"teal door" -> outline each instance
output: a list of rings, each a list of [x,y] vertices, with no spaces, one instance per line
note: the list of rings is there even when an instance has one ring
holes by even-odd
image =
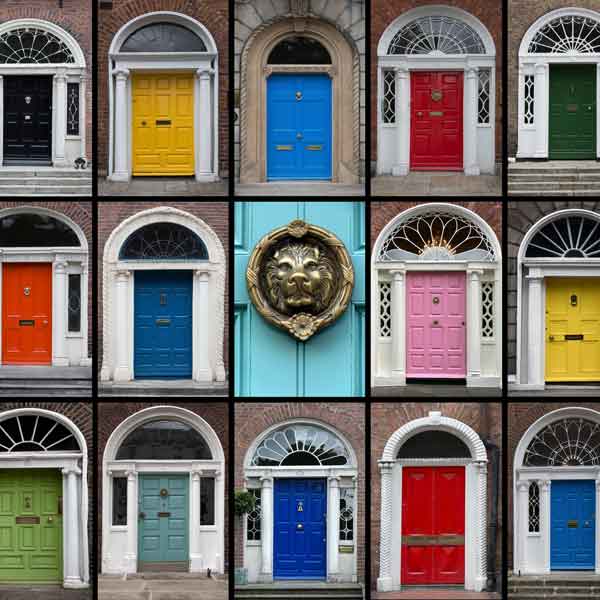
[[[365,237],[364,206],[362,202],[235,202],[235,284],[234,288],[235,316],[234,334],[235,360],[235,391],[237,396],[280,396],[297,397],[320,396],[364,396],[365,306]],[[285,332],[276,328],[261,317],[255,309],[248,296],[245,275],[250,254],[259,240],[271,230],[285,225],[295,219],[300,219],[331,231],[344,243],[354,265],[355,281],[351,302],[345,312],[331,325],[321,330],[305,342],[298,341]]]
[[[188,475],[139,475],[139,517],[138,524],[139,558],[141,570],[157,567],[164,567],[169,563],[184,563],[180,565],[187,570],[189,557],[188,546],[189,515],[188,484]]]

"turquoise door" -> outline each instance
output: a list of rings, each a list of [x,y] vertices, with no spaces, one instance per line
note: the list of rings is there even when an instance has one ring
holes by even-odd
[[[185,563],[186,570],[189,558],[188,547],[188,521],[189,517],[188,484],[188,475],[139,475],[139,517],[138,524],[139,558],[142,568],[148,567],[148,563]]]
[[[365,239],[364,206],[362,202],[235,202],[235,287],[234,291],[235,313],[234,337],[235,357],[235,391],[237,396],[282,396],[297,397],[320,396],[364,396],[365,306]],[[294,219],[301,219],[329,230],[343,242],[352,260],[355,273],[355,284],[350,304],[336,322],[322,330],[305,342],[299,341],[265,321],[254,308],[247,293],[245,274],[250,254],[259,240],[271,230],[287,224]]]

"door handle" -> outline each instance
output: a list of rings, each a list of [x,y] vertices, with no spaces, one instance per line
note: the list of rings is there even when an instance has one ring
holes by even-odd
[[[554,335],[550,335],[549,338],[550,341],[554,341],[555,337]]]
[[[301,523],[297,523],[296,529],[299,530],[303,530],[304,528],[303,524]]]
[[[418,117],[422,117],[423,116],[423,112],[421,111],[417,111],[417,115]]]
[[[48,516],[47,521],[49,523],[53,523],[54,520],[52,516]]]
[[[146,126],[147,124],[147,122],[146,121],[142,121],[141,124],[142,126]]]
[[[434,320],[432,324],[435,326],[436,326],[440,323],[439,322],[438,320]]]
[[[146,516],[144,512],[140,512],[139,515],[139,519],[145,519],[145,515]]]
[[[299,132],[299,133],[296,134],[296,138],[300,140],[301,139],[303,139],[303,134]]]

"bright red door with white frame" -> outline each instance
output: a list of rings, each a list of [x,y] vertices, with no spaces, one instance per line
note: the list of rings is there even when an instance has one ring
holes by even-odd
[[[465,523],[465,466],[449,466],[447,467],[402,467],[402,512],[401,581],[403,585],[464,584],[465,549],[464,545]]]

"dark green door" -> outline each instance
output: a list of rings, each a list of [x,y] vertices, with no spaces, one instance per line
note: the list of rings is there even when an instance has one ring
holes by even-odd
[[[559,159],[594,160],[596,156],[596,65],[550,65],[549,159]]]

